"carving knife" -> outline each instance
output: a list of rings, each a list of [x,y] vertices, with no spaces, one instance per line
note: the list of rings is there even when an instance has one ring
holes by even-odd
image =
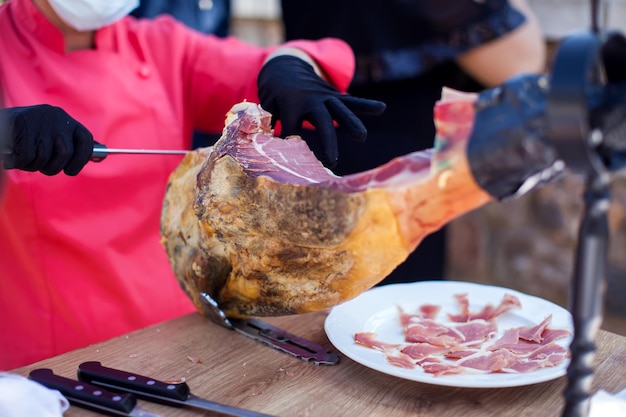
[[[135,395],[130,393],[118,393],[109,391],[97,386],[88,383],[67,378],[54,374],[52,370],[47,368],[41,368],[30,371],[29,378],[51,389],[57,390],[69,400],[71,404],[92,410],[109,414],[132,417],[164,417],[161,415],[153,413],[137,405],[137,400]]]
[[[189,387],[185,382],[179,383],[168,383],[137,374],[103,366],[100,362],[94,361],[80,363],[78,370],[78,378],[82,381],[116,390],[132,393],[143,399],[176,406],[183,405],[237,417],[272,417],[272,416],[254,411],[230,406],[201,398],[191,393]]]

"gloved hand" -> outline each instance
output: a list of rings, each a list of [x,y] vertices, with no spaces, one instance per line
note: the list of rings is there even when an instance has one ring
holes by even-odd
[[[71,117],[61,108],[44,104],[31,106],[7,108],[2,110],[8,130],[8,149],[12,151],[9,155],[4,155],[4,169],[18,169],[26,171],[39,171],[46,175],[54,175],[63,170],[67,175],[76,176],[92,156],[94,141],[92,135],[87,128]]]
[[[326,159],[326,166],[335,167],[338,157],[337,139],[333,120],[346,130],[354,140],[361,142],[365,140],[368,131],[356,115],[380,115],[387,106],[382,102],[373,100],[358,98],[343,94],[316,74],[312,66],[303,60],[292,56],[278,56],[268,61],[261,70],[257,80],[259,97],[261,106],[273,115],[273,124],[280,119],[282,126],[281,136],[284,137],[300,133],[303,121],[309,121],[317,130]]]

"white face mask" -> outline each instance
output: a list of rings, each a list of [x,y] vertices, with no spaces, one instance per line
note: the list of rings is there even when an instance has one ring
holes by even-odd
[[[50,5],[62,20],[72,27],[80,31],[84,31],[95,30],[112,23],[127,15],[139,5],[139,0],[48,0]]]
[[[49,389],[31,380],[17,374],[5,373],[0,373],[0,416],[7,417],[22,417],[27,416],[50,417],[63,417],[63,413],[69,408],[69,404],[66,398],[61,395],[58,391]]]

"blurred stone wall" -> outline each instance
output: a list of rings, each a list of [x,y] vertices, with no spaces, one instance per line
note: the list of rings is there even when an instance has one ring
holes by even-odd
[[[491,203],[452,222],[448,228],[449,237],[448,258],[448,279],[454,279],[481,282],[508,287],[545,298],[564,306],[568,304],[569,290],[572,278],[579,226],[583,211],[582,193],[584,188],[583,179],[573,173],[567,173],[557,181],[518,199],[500,203]],[[607,313],[613,316],[626,316],[626,226],[626,178],[620,177],[615,179],[612,188],[612,199],[608,216],[610,233],[607,261],[606,279],[607,289],[605,298]]]

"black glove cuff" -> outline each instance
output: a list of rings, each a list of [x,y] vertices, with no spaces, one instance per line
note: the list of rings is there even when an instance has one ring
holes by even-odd
[[[312,65],[300,58],[290,55],[280,55],[270,59],[262,66],[257,79],[258,86],[269,78],[276,76],[283,77],[285,69],[298,68],[309,72],[316,76],[315,71]]]
[[[546,91],[540,86],[546,81],[537,76],[523,76],[512,79],[502,86],[481,93],[476,103],[476,113],[474,125],[468,145],[468,158],[472,174],[479,185],[492,196],[500,200],[520,195],[545,182],[550,181],[564,168],[564,164],[558,160],[555,148],[546,142],[544,138],[545,125],[544,118],[546,106]]]
[[[319,78],[315,72],[313,66],[301,59],[290,55],[281,55],[268,60],[262,67],[257,78],[257,85],[259,98],[261,107],[271,113],[273,124],[277,120],[282,118],[280,103],[276,100],[283,95],[290,95],[289,90],[294,87],[294,79],[305,80]],[[286,80],[285,77],[290,77],[290,80]]]

